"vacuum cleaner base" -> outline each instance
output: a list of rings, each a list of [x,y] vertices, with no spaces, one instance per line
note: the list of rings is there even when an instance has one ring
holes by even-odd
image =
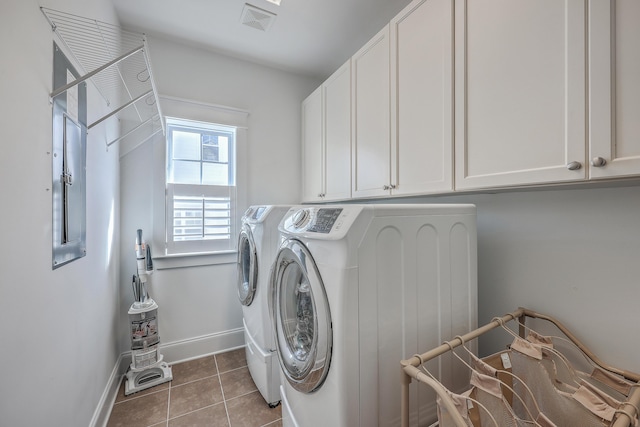
[[[152,387],[173,380],[171,368],[166,362],[161,362],[155,366],[140,370],[135,370],[130,368],[126,374],[125,391],[126,396]]]

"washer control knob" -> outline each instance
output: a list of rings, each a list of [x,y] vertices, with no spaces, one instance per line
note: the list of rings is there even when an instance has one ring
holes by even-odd
[[[306,209],[301,209],[299,210],[293,214],[292,219],[292,224],[294,228],[298,229],[303,227],[308,222],[309,218],[310,215],[308,210]]]

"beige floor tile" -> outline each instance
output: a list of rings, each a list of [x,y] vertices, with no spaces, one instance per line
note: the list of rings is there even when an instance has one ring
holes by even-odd
[[[227,400],[227,408],[232,427],[260,427],[281,419],[281,404],[275,408],[270,408],[257,390],[255,392],[232,399]]]
[[[146,427],[161,422],[166,421],[168,404],[169,392],[167,389],[162,391],[123,401],[114,405],[107,425],[109,427]]]
[[[172,376],[173,374],[172,386],[176,386],[182,384],[192,381],[215,375],[217,375],[217,372],[214,355],[172,365]]]
[[[245,353],[245,347],[235,350],[215,355],[217,363],[219,372],[221,373],[225,372],[242,367],[247,365]]]
[[[226,400],[240,396],[257,390],[250,373],[247,367],[240,368],[220,374],[220,380],[224,396]]]
[[[128,396],[125,396],[124,392],[125,386],[126,377],[123,377],[115,401],[117,403],[126,400],[143,396],[149,394],[168,389],[169,387],[169,382],[164,383],[135,393]]]
[[[168,427],[228,427],[229,425],[224,403],[219,403],[169,420]]]
[[[170,390],[169,418],[173,418],[223,401],[222,393],[218,376],[211,377],[195,381],[179,386],[172,386]]]
[[[269,408],[256,388],[246,365],[244,348],[229,352],[172,365],[173,381],[124,397],[124,378],[121,383],[107,427],[229,427],[230,418],[232,427],[282,427],[281,408]],[[223,399],[222,386],[229,411],[229,418]],[[218,369],[224,373],[218,376]]]

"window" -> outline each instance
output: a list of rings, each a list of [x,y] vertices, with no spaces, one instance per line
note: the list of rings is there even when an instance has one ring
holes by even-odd
[[[166,123],[167,134],[166,213],[167,224],[166,233],[168,254],[233,250],[235,243],[235,212],[236,198],[235,175],[235,153],[236,127],[172,118],[167,118]]]

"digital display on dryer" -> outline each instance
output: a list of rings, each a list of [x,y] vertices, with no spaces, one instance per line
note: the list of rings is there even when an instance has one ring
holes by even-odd
[[[309,227],[307,231],[311,232],[324,233],[329,233],[338,218],[343,210],[342,208],[323,208],[318,210],[315,219],[314,223]]]

